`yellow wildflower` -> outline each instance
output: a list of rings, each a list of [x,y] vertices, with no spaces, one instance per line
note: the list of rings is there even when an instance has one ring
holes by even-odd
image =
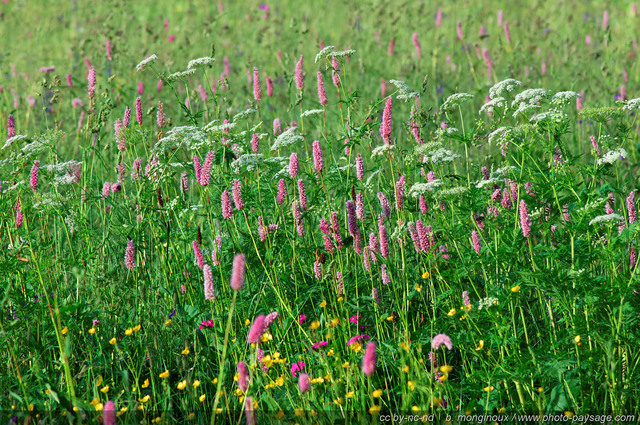
[[[245,326],[249,326],[251,323],[250,319],[247,318],[245,321]]]
[[[131,328],[129,328],[125,330],[125,334],[126,336],[130,336],[133,332],[133,329]]]
[[[188,355],[190,352],[189,348],[187,347],[185,347],[184,350],[182,350],[181,354],[184,355]]]
[[[428,279],[430,275],[428,271],[426,271],[422,274],[422,278],[424,279]]]
[[[199,387],[200,386],[200,382],[199,380],[195,380],[192,385],[193,385],[194,390],[195,389]]]
[[[103,404],[101,403],[99,403],[95,405],[95,410],[98,411],[102,411],[103,409]]]
[[[88,332],[92,335],[95,334],[96,330],[93,326]]]
[[[327,304],[326,300],[324,300],[320,303],[320,307],[322,308],[325,308]]]
[[[331,326],[334,327],[338,326],[340,322],[339,318],[334,318],[331,322]]]
[[[320,322],[316,320],[317,321],[313,321],[310,326],[311,329],[314,330],[318,329],[320,325]]]
[[[150,399],[150,395],[147,395],[145,396],[141,399],[138,400],[142,403],[147,403]]]
[[[580,343],[581,341],[581,336],[579,335],[575,337],[574,336],[574,340],[576,344]]]
[[[408,388],[412,391],[415,389],[415,383],[412,381],[408,381],[407,384]]]
[[[169,318],[164,324],[165,327],[168,327],[172,322],[171,318],[170,320]]]
[[[142,384],[142,388],[147,388],[150,384],[149,379],[145,379],[144,383]]]
[[[182,390],[186,388],[187,382],[188,381],[184,380],[180,382],[179,382],[177,386],[178,391],[179,390]]]
[[[302,416],[304,413],[304,409],[302,408],[297,408],[294,410],[294,414],[297,416]]]
[[[489,386],[482,388],[485,390],[483,391],[490,392],[494,389],[494,387],[490,385]]]
[[[206,394],[202,394],[199,398],[200,403],[201,402],[205,402],[204,401],[206,398]]]
[[[141,330],[141,325],[139,324],[137,325],[133,328],[134,333],[135,332],[137,332]]]
[[[110,388],[109,385],[104,386],[101,390],[100,388],[100,391],[105,394],[109,391]]]
[[[382,396],[382,392],[383,393],[381,389],[376,389],[378,390],[373,391],[372,395],[374,398],[378,398]]]
[[[283,410],[279,410],[276,414],[276,416],[275,414],[276,419],[282,419],[280,418],[284,417],[284,413]]]
[[[515,293],[519,292],[520,288],[520,286],[518,285],[514,286],[511,289],[512,292]]]
[[[351,398],[354,397],[355,394],[354,391],[348,391],[350,392],[346,393],[345,397],[347,398]]]
[[[444,365],[440,367],[440,371],[444,373],[449,373],[454,369],[450,366],[448,365]]]
[[[374,405],[369,408],[369,413],[373,415],[378,414],[380,412],[381,408],[379,405]]]
[[[159,377],[164,379],[168,378],[170,374],[168,370],[164,370],[166,371],[160,374],[159,373]]]
[[[404,371],[402,372],[408,373],[410,369],[408,365],[405,365],[402,370]]]
[[[68,328],[66,325],[61,331],[62,334],[64,335],[68,333]]]
[[[96,387],[100,387],[101,386],[103,382],[103,378],[102,375],[98,375],[97,379],[96,380]]]
[[[480,340],[476,348],[476,351],[479,351],[483,349],[484,345],[484,340]]]
[[[114,337],[110,339],[109,342],[111,345],[115,345],[117,341],[118,340]]]
[[[454,316],[456,314],[456,310],[457,309],[453,308],[446,314],[450,317]]]

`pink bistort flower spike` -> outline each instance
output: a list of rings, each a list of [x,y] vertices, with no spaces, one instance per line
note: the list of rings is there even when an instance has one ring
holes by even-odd
[[[247,397],[244,401],[244,407],[246,423],[248,425],[256,425],[256,421],[254,409],[254,405],[253,398],[251,397]],[[267,16],[265,13],[265,17]]]
[[[340,82],[340,75],[339,73],[340,69],[338,60],[335,56],[333,57],[332,58],[332,69],[333,67],[332,74],[332,79],[333,83],[336,88],[339,88]]]
[[[142,110],[141,101],[140,97],[137,97],[136,100],[136,119],[138,124],[141,125],[142,125]]]
[[[357,154],[355,162],[356,168],[356,176],[359,181],[362,181],[364,177],[364,164],[362,156],[359,154]]]
[[[381,223],[379,225],[379,234],[380,252],[383,258],[385,258],[385,259],[389,257],[389,251],[387,231],[385,225]]]
[[[360,190],[356,196],[356,202],[355,200],[356,208],[356,215],[359,220],[365,220],[364,199],[364,198],[361,191]]]
[[[7,119],[7,139],[14,137],[16,132],[15,127],[15,121],[14,116],[10,114]]]
[[[380,192],[377,195],[381,205],[382,211],[382,215],[384,219],[388,219],[390,216],[391,212],[391,208],[390,203],[388,199],[384,193]]]
[[[223,191],[221,196],[222,214],[224,219],[230,219],[232,218],[233,208],[229,192],[226,190],[224,191]]]
[[[279,118],[275,118],[273,122],[273,132],[276,137],[281,134],[281,122]]]
[[[138,82],[137,90],[137,94],[140,96],[142,96],[144,91],[144,86],[143,82]]]
[[[34,193],[36,193],[39,183],[39,168],[40,162],[39,160],[35,160],[31,170],[29,183]]]
[[[254,98],[256,102],[260,102],[262,97],[262,94],[260,80],[259,71],[257,67],[253,67],[253,88]]]
[[[525,238],[527,238],[530,236],[531,228],[531,221],[528,216],[526,204],[524,200],[520,200],[520,218],[522,231]]]
[[[253,153],[257,153],[259,148],[259,134],[255,133],[252,136],[251,144]]]
[[[606,30],[609,26],[609,14],[607,10],[606,9],[603,13],[602,28],[604,30]]]
[[[317,71],[317,85],[319,102],[323,107],[326,106],[328,100],[325,86],[321,72]]]
[[[238,387],[244,392],[246,392],[249,386],[249,371],[246,365],[242,360],[237,363],[237,371],[239,379],[238,380]]]
[[[264,224],[264,222],[262,216],[258,216],[258,232],[261,243],[266,241],[266,230]]]
[[[16,219],[15,217],[16,223],[16,228],[20,228],[23,224],[24,215],[21,209],[21,203],[19,199],[18,199],[16,203]]]
[[[389,97],[386,102],[385,107],[383,111],[382,120],[380,127],[380,133],[382,137],[385,144],[392,144],[390,138],[392,131],[392,97]]]
[[[276,198],[277,204],[282,205],[285,200],[287,193],[286,184],[284,179],[280,179],[278,183],[278,193]]]
[[[205,263],[204,257],[202,252],[196,240],[192,241],[192,246],[197,263],[198,267],[201,269],[204,267]]]
[[[306,211],[308,207],[307,199],[306,195],[306,191],[304,183],[302,179],[300,179],[297,181],[299,196],[300,206],[302,211]]]
[[[204,186],[209,185],[211,176],[211,172],[213,164],[215,157],[215,151],[208,151],[201,169],[199,176],[199,183]]]
[[[373,342],[369,342],[365,348],[365,352],[363,357],[362,370],[364,374],[368,377],[372,375],[375,371],[377,358],[376,353],[376,344]]]
[[[277,311],[273,311],[273,312],[268,314],[265,318],[265,329],[266,329],[277,319],[279,315]]]
[[[271,78],[267,76],[266,78],[267,94],[270,97],[272,97],[273,93],[273,83]]]
[[[472,234],[472,242],[474,250],[477,253],[475,254],[480,254],[481,249],[480,244],[479,236],[477,231],[473,229]]]
[[[239,291],[243,287],[245,282],[246,264],[245,256],[242,254],[237,254],[234,258],[231,279],[230,284],[231,288],[235,291]],[[262,335],[262,332],[259,334]]]
[[[443,13],[442,7],[439,7],[435,18],[435,24],[436,28],[439,28],[441,26]]]
[[[393,56],[394,52],[395,39],[391,39],[389,42],[388,49],[388,56]]]
[[[240,211],[244,208],[244,203],[242,199],[241,190],[241,183],[239,179],[234,179],[232,193],[235,206],[236,209]]]
[[[303,55],[301,55],[299,60],[296,65],[295,72],[295,82],[298,90],[302,91],[304,89],[303,70]]]
[[[314,141],[312,145],[314,165],[315,170],[320,174],[321,174],[324,166],[323,154],[321,148],[320,143],[317,139],[316,141]]]
[[[123,123],[124,127],[129,127],[131,116],[131,109],[128,105],[125,109],[124,115],[123,118]]]
[[[462,25],[460,21],[458,21],[456,25],[456,29],[458,38],[459,41],[463,41],[464,37],[463,36]]]
[[[95,70],[93,68],[89,70],[87,78],[88,82],[88,95],[91,101],[95,96],[96,74]]]
[[[444,334],[438,334],[432,339],[431,343],[433,350],[438,350],[443,344],[448,350],[452,350],[453,346],[451,339],[448,335]]]
[[[212,269],[209,264],[204,264],[203,268],[204,280],[204,290],[205,300],[210,301],[216,299],[215,294]]]
[[[127,245],[127,247],[125,251],[125,264],[127,269],[132,271],[135,267],[135,254],[136,256],[134,241],[132,240],[128,240]]]
[[[629,223],[630,225],[634,224],[637,220],[636,210],[634,201],[635,195],[636,194],[632,191],[626,199],[626,206],[629,218]]]
[[[163,110],[163,104],[160,100],[158,103],[157,110],[156,122],[158,126],[162,129],[166,124],[166,117]]]
[[[73,88],[72,76],[71,72],[70,74],[69,72],[66,77],[67,86],[71,88],[72,86]]]
[[[406,179],[404,175],[402,175],[398,180],[396,183],[396,209],[401,210],[403,206],[404,202],[405,183]]]
[[[347,218],[348,230],[350,235],[355,237],[355,235],[359,234],[359,229],[357,225],[356,212],[355,205],[351,199],[346,202]]]
[[[508,43],[511,43],[511,39],[510,30],[508,22],[505,22],[504,25],[504,30],[505,36],[507,40]]]
[[[121,119],[117,119],[115,122],[114,127],[114,131],[118,150],[122,152],[126,149],[126,143],[124,135],[124,126]]]
[[[247,339],[247,343],[252,344],[258,344],[265,330],[265,315],[258,315],[254,320],[249,331]]]
[[[416,51],[416,55],[419,60],[421,57],[421,47],[420,43],[418,39],[418,34],[416,33],[415,32],[412,36],[412,41],[414,45]]]
[[[299,168],[298,160],[298,156],[297,153],[293,152],[290,156],[289,163],[289,173],[292,179],[294,179],[297,177]]]
[[[428,211],[428,206],[426,200],[423,195],[420,195],[419,200],[419,206],[421,213],[421,214],[426,215]]]

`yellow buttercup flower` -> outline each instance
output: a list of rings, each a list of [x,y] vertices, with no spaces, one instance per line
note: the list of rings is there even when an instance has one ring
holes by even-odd
[[[414,412],[419,412],[420,410],[421,409],[417,406],[416,405],[412,406],[411,410]]]
[[[581,336],[579,335],[575,337],[574,336],[574,340],[576,344],[581,342]]]
[[[331,326],[334,327],[338,326],[340,322],[339,318],[334,318],[331,322]]]
[[[310,326],[311,329],[314,330],[318,329],[320,325],[320,322],[316,320],[317,321],[313,321]]]
[[[184,380],[180,382],[179,382],[177,386],[178,390],[182,390],[186,388],[187,382],[188,381]]]
[[[516,293],[520,291],[520,286],[518,285],[511,287],[511,291],[514,293]]]
[[[382,396],[382,392],[383,393],[381,389],[376,389],[378,390],[373,391],[372,395],[374,398],[378,398]]]
[[[133,331],[137,332],[141,330],[141,325],[140,324],[136,325],[133,329]]]
[[[412,381],[408,381],[407,384],[408,388],[412,391],[415,389],[415,383]]]
[[[68,328],[66,325],[61,331],[62,334],[64,335],[68,333]]]
[[[323,300],[320,305],[320,307],[325,308],[327,304],[326,300]]]
[[[95,410],[98,411],[102,411],[103,409],[103,404],[101,403],[99,403],[95,405]]]
[[[142,388],[147,388],[150,384],[149,379],[145,379],[144,383],[142,384]]]
[[[447,314],[447,315],[451,317],[455,315],[456,313],[456,309],[454,308],[450,310]]]
[[[338,405],[342,405],[343,403],[343,398],[340,397],[334,400],[334,404]]]
[[[109,390],[110,389],[109,385],[104,386],[102,389],[100,389],[101,392],[106,394]]]
[[[88,332],[92,335],[95,334],[96,330],[96,329],[92,327]]]
[[[129,328],[125,330],[125,334],[126,336],[130,336],[133,332],[133,329],[131,328]]]
[[[150,395],[147,395],[145,396],[141,399],[138,400],[142,403],[147,403],[150,399]]]
[[[494,387],[490,385],[489,386],[482,388],[485,390],[483,391],[490,392],[494,389]]]
[[[250,319],[247,318],[245,321],[245,326],[249,326],[251,323]]]
[[[170,374],[168,370],[164,370],[166,371],[160,374],[159,373],[159,377],[164,379],[168,378]]]
[[[476,348],[476,351],[479,351],[483,349],[484,345],[484,340],[480,340]]]
[[[373,415],[374,415],[380,412],[381,408],[379,405],[374,405],[369,408],[369,413]]]
[[[115,337],[114,337],[112,338],[111,338],[109,342],[111,345],[115,345],[117,341]]]
[[[422,274],[422,278],[424,279],[428,279],[430,275],[428,271],[426,271]]]
[[[193,385],[194,390],[195,389],[199,387],[200,386],[200,382],[199,380],[195,380],[192,385]]]
[[[185,347],[184,350],[182,350],[181,354],[184,355],[188,355],[190,352],[189,348],[187,347]]]
[[[342,296],[338,298],[337,301],[339,302],[343,301],[344,298]]]
[[[449,373],[454,369],[450,366],[448,365],[444,365],[440,367],[440,371],[444,373]]]
[[[172,321],[171,319],[168,319],[164,324],[165,327],[167,327],[171,325]]]
[[[284,413],[283,410],[279,410],[276,414],[276,416],[275,414],[276,419],[282,419],[280,418],[284,417]]]
[[[354,391],[351,391],[347,392],[345,396],[346,398],[350,398],[354,397],[355,394]]]
[[[280,387],[282,387],[284,384],[284,375],[280,375],[282,376],[277,377],[275,381],[275,384]]]
[[[405,365],[402,370],[404,371],[402,372],[408,373],[410,369],[408,365]]]
[[[103,378],[102,375],[98,375],[97,379],[96,380],[96,387],[100,387],[101,386],[103,382]]]
[[[421,292],[422,288],[423,287],[417,284],[415,284],[415,289],[417,292]]]
[[[205,402],[204,401],[206,398],[206,394],[202,394],[199,398],[200,403],[201,402]]]

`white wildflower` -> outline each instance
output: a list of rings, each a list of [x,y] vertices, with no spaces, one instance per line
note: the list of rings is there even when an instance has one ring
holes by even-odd
[[[378,168],[368,177],[364,185],[370,192],[373,192],[373,178],[380,173],[380,168]]]
[[[600,158],[596,161],[598,165],[608,164],[612,164],[619,160],[625,159],[627,156],[627,151],[623,148],[619,148],[614,150],[613,150],[606,153]]]
[[[23,180],[20,181],[7,188],[3,189],[2,193],[4,193],[12,191],[18,188],[24,184],[25,184],[25,181]],[[4,185],[4,183],[12,183],[10,182],[3,182],[3,187]]]
[[[306,110],[300,114],[301,117],[305,117],[314,115],[321,114],[324,112],[322,109],[315,109],[311,110]]]
[[[537,89],[528,89],[516,95],[514,100],[512,103],[512,108],[522,103],[527,103],[530,105],[536,105],[549,97],[547,91],[541,88]]]
[[[494,185],[498,184],[503,180],[500,178],[493,177],[486,180],[480,180],[475,186],[476,188],[481,189],[488,185]]]
[[[435,165],[442,162],[452,162],[457,158],[461,158],[461,155],[455,154],[451,151],[443,148],[438,149],[438,150],[431,152],[423,158],[423,163],[430,161]]]
[[[419,93],[415,91],[407,85],[404,81],[394,80],[390,80],[390,83],[394,84],[394,86],[398,89],[399,93],[396,97],[401,100],[407,101],[415,99],[415,97],[419,96]]]
[[[513,118],[517,118],[520,115],[525,115],[531,112],[541,108],[541,106],[533,104],[528,104],[523,102],[519,104],[518,108],[512,115]]]
[[[71,160],[66,162],[57,164],[48,164],[40,166],[40,170],[50,172],[61,172],[71,170],[83,164],[84,163],[80,161]]]
[[[274,143],[271,148],[271,151],[275,151],[280,148],[288,146],[298,142],[304,141],[304,137],[299,135],[294,134],[295,130],[299,127],[291,127],[279,135],[276,139]]]
[[[613,213],[611,214],[601,215],[596,217],[589,222],[589,225],[614,221],[620,221],[624,219],[621,215]]]
[[[447,98],[443,104],[441,108],[442,110],[449,111],[453,110],[457,108],[462,104],[467,102],[475,97],[471,94],[465,93],[455,93]]]
[[[422,145],[417,145],[414,149],[414,153],[417,155],[423,155],[427,154],[432,151],[443,146],[443,144],[439,141],[432,141],[426,143]]]
[[[489,93],[490,98],[493,99],[503,96],[505,92],[509,93],[515,91],[522,84],[520,81],[513,79],[506,79],[496,84],[490,88]]]
[[[567,115],[556,110],[549,111],[543,112],[534,116],[530,120],[530,122],[545,123],[550,123],[554,122],[556,123],[560,123],[568,119]]]
[[[238,157],[238,158],[231,162],[231,167],[236,174],[239,174],[241,170],[251,171],[255,170],[256,164],[265,157],[261,154],[245,154]]]
[[[350,49],[346,50],[337,52],[332,52],[331,55],[333,57],[341,57],[350,56],[356,53],[356,51],[352,49]]]
[[[412,198],[417,198],[421,195],[438,187],[444,183],[439,179],[435,179],[431,182],[427,183],[414,183],[411,187],[408,192],[409,196],[414,197]]]
[[[200,57],[202,58],[195,59],[190,61],[187,66],[187,70],[190,70],[198,67],[202,67],[210,65],[214,63],[215,62],[215,58],[209,57]]]
[[[479,113],[479,114],[486,113],[486,112],[493,113],[495,108],[499,107],[500,108],[506,108],[507,104],[505,99],[502,97],[497,97],[493,99],[492,99],[486,103],[480,108]]]
[[[7,139],[5,143],[1,149],[3,150],[8,147],[9,147],[14,143],[20,140],[25,139],[28,137],[25,135],[16,135],[12,137],[8,139]]]
[[[438,193],[439,196],[457,196],[467,192],[468,188],[463,186],[456,186],[458,187],[449,188],[440,190]]]
[[[157,54],[153,54],[143,60],[136,66],[136,70],[138,71],[142,71],[147,65],[152,63],[156,61],[157,59]]]
[[[635,98],[626,101],[623,107],[623,110],[631,112],[640,109],[640,98]]]
[[[315,63],[316,63],[320,60],[327,57],[328,56],[332,56],[331,53],[335,50],[335,46],[327,46],[321,50],[316,54],[315,59]]]
[[[77,226],[75,218],[75,214],[72,212],[66,217],[65,217],[64,221],[67,226],[70,233],[72,234],[76,232],[77,230]]]
[[[562,91],[554,94],[551,99],[551,103],[558,106],[563,106],[567,104],[575,99],[581,97],[578,93],[572,91]]]
[[[482,310],[484,308],[488,308],[494,305],[498,305],[500,301],[496,298],[492,297],[487,297],[480,300],[479,299],[479,303],[478,310]]]
[[[69,185],[75,183],[76,180],[75,176],[67,174],[63,174],[63,175],[56,176],[53,180],[53,185],[57,187],[57,186],[64,185]]]
[[[187,77],[195,74],[196,70],[197,69],[191,68],[193,69],[188,69],[184,71],[177,72],[169,75],[165,78],[169,81],[173,81]]]
[[[382,145],[377,147],[373,149],[371,157],[371,159],[378,156],[383,156],[385,153],[390,152],[395,148],[395,145],[388,144],[384,144]]]
[[[238,113],[233,117],[232,121],[235,122],[241,119],[244,119],[256,113],[257,113],[257,109],[251,108],[249,108],[245,110]]]
[[[235,122],[230,122],[221,124],[217,124],[218,120],[214,120],[206,125],[204,128],[205,131],[207,131],[215,133],[225,132],[230,130],[236,127],[237,123]]]
[[[152,150],[154,154],[158,152],[174,148],[184,147],[191,150],[198,150],[202,147],[210,143],[206,134],[200,128],[192,126],[181,126],[171,128],[162,139],[159,140],[154,146]]]

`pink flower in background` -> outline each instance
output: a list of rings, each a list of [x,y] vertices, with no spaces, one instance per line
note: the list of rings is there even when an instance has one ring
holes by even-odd
[[[323,155],[321,148],[320,143],[317,139],[316,141],[314,141],[312,145],[313,153],[314,166],[315,170],[319,173],[323,173],[322,172],[324,166]]]
[[[271,78],[267,76],[266,79],[267,91],[267,95],[270,97],[272,97],[273,93],[273,83]]]
[[[245,393],[249,386],[249,371],[245,363],[240,360],[237,364],[237,372],[239,377],[238,382],[238,387]]]
[[[239,291],[243,287],[245,282],[246,264],[246,260],[244,254],[237,254],[234,258],[231,279],[230,284],[231,288],[235,291]]]
[[[103,408],[103,425],[116,425],[116,407],[114,401],[109,400],[105,404]]]
[[[66,77],[67,86],[69,87],[73,87],[72,79],[72,75],[70,72]]]
[[[318,70],[317,75],[317,82],[318,96],[320,104],[324,107],[327,103],[327,95],[324,83],[322,74]]]
[[[260,339],[263,334],[265,330],[265,315],[258,315],[254,320],[249,331],[247,339],[247,343],[252,344],[258,344],[260,341]]]
[[[36,193],[39,183],[39,168],[40,162],[39,160],[35,160],[31,170],[29,183],[34,193]]]
[[[369,342],[365,348],[365,352],[363,358],[362,369],[363,373],[367,376],[371,376],[375,371],[376,363],[377,359],[376,352],[376,344],[373,342]]]
[[[421,57],[421,46],[418,39],[418,34],[416,33],[415,32],[412,36],[412,41],[414,45],[416,51],[416,55],[419,60]]]
[[[380,133],[382,137],[385,144],[392,144],[390,138],[392,131],[392,97],[389,97],[386,102],[385,107],[383,111],[382,120],[380,127]]]
[[[529,218],[527,211],[527,207],[525,201],[521,199],[520,204],[520,218],[522,231],[525,238],[527,238],[530,236],[531,228],[531,221]]]
[[[473,230],[475,231],[472,231],[472,242],[474,250],[477,253],[475,254],[480,254],[481,249],[480,244],[479,237],[477,231]]]
[[[299,168],[298,160],[298,156],[297,153],[293,152],[290,156],[289,163],[289,173],[292,179],[294,179],[297,177]]]
[[[391,39],[389,42],[388,49],[388,56],[393,56],[394,52],[395,39]]]
[[[260,102],[261,100],[262,94],[259,75],[258,67],[254,67],[253,72],[253,86],[254,98],[256,102]]]
[[[141,99],[142,98],[138,97],[136,99],[136,119],[138,124],[141,125],[142,125],[142,112]]]
[[[458,40],[463,41],[464,37],[463,36],[462,25],[460,21],[458,21],[456,25],[456,29],[458,38]]]
[[[282,205],[287,195],[286,183],[285,183],[284,179],[280,179],[278,183],[278,192],[276,200],[278,204]]]
[[[303,70],[303,55],[301,55],[299,60],[296,65],[295,72],[295,82],[298,90],[302,91],[304,89]]]
[[[174,40],[175,42],[176,36],[177,35],[170,35],[167,40],[168,40],[169,43],[173,42]]]
[[[292,364],[290,369],[293,377],[296,377],[296,373],[302,371],[303,369],[306,365],[303,361],[299,361]]]
[[[14,115],[9,114],[7,120],[7,139],[14,137],[16,132],[15,127],[15,120],[13,116]]]
[[[442,20],[442,16],[443,12],[442,7],[439,7],[435,18],[435,24],[436,28],[439,28],[441,26]]]
[[[214,327],[214,323],[213,320],[206,320],[201,322],[201,325],[199,325],[199,329],[201,330],[207,328],[212,328]]]
[[[504,32],[508,43],[511,43],[511,37],[510,30],[508,22],[505,22],[504,25]]]
[[[231,219],[232,218],[233,208],[230,197],[229,192],[226,190],[221,194],[222,212],[223,218],[227,219]]]
[[[348,340],[347,345],[350,345],[356,342],[360,342],[362,339],[366,339],[370,338],[370,335],[364,335],[365,334],[361,335],[355,336]]]
[[[94,69],[90,69],[88,73],[88,93],[90,100],[93,100],[95,93],[96,77],[96,73]]]
[[[335,56],[333,57],[332,58],[332,79],[333,83],[336,88],[339,88],[340,80],[340,76],[339,71],[340,69],[338,60]]]
[[[357,324],[359,319],[361,316],[357,315],[359,316],[354,316],[350,317],[350,323],[355,324]]]
[[[320,348],[325,346],[328,345],[328,342],[324,341],[313,343],[309,350],[310,351],[315,350],[319,350]]]
[[[192,247],[194,252],[195,257],[197,261],[198,266],[201,270],[204,267],[205,263],[204,257],[199,245],[198,246],[198,242],[194,240],[192,243]]]
[[[300,314],[298,320],[300,325],[302,325],[304,321],[307,317],[306,315],[302,314]]]
[[[453,346],[451,339],[448,335],[444,334],[438,334],[432,339],[431,343],[433,350],[438,350],[443,344],[448,350],[452,350]]]
[[[234,203],[237,210],[241,211],[244,207],[244,203],[242,199],[241,190],[241,183],[239,179],[234,179],[232,192],[233,196]]]

